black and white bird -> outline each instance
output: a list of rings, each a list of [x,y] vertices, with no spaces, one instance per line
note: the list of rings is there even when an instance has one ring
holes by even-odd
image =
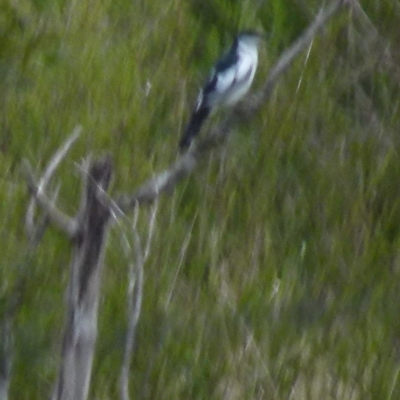
[[[199,94],[196,106],[191,116],[189,123],[179,144],[180,148],[184,149],[188,148],[199,132],[203,123],[213,109],[219,106],[229,106],[234,104],[247,93],[253,80],[256,70],[258,62],[258,46],[262,35],[254,31],[243,31],[237,35],[228,53],[223,56],[216,64],[211,73],[209,79]]]

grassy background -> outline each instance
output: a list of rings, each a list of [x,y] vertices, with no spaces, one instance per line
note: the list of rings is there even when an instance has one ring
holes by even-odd
[[[364,0],[365,15],[346,12],[335,18],[280,81],[269,103],[251,123],[237,127],[222,155],[213,155],[197,172],[160,201],[152,252],[145,269],[144,301],[132,366],[131,386],[133,399],[400,399],[399,367],[400,323],[400,207],[399,118],[400,4],[397,0]],[[25,278],[14,331],[15,353],[10,392],[11,399],[40,399],[49,395],[57,371],[70,247],[64,236],[49,228],[37,252],[29,257],[22,223],[28,200],[20,165],[27,158],[39,171],[76,125],[83,125],[84,132],[58,174],[56,182],[61,183],[60,207],[72,214],[77,210],[80,186],[76,164],[90,152],[97,156],[110,151],[115,163],[114,193],[131,191],[154,173],[168,166],[176,157],[178,140],[200,86],[218,53],[227,46],[239,28],[254,27],[270,33],[269,45],[261,51],[260,66],[253,89],[261,86],[276,59],[313,19],[322,0],[260,1],[199,0],[127,1],[4,0],[0,6],[0,185],[1,251],[0,312],[16,290],[15,283]],[[125,299],[128,261],[123,255],[120,228],[114,228],[109,239],[100,313],[100,323],[90,399],[116,399],[126,322]],[[141,209],[140,232],[145,236],[148,210]]]

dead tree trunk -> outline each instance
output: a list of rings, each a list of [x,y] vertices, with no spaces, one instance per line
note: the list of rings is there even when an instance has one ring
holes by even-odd
[[[101,202],[99,194],[107,190],[110,182],[112,166],[109,158],[92,164],[87,175],[84,197],[79,215],[81,216],[78,226],[77,235],[73,240],[75,248],[71,266],[71,272],[68,293],[68,307],[63,341],[61,367],[53,395],[52,400],[82,400],[87,398],[88,393],[97,332],[97,321],[99,297],[104,253],[104,244],[110,212],[108,207]]]

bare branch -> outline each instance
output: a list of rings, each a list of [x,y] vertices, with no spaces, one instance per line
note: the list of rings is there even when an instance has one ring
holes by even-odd
[[[71,147],[79,137],[82,130],[82,126],[76,126],[70,135],[65,142],[60,148],[54,155],[50,161],[39,183],[39,190],[44,190],[47,184],[51,178],[61,162],[65,157]]]
[[[24,165],[26,166],[27,180],[27,185],[29,190],[37,203],[42,209],[48,217],[51,222],[62,231],[67,234],[69,238],[73,238],[77,235],[78,231],[78,224],[76,220],[68,216],[60,211],[55,205],[46,195],[43,191],[41,191],[35,181],[32,170],[31,166],[27,163]]]
[[[176,185],[181,179],[189,175],[197,165],[200,160],[204,158],[205,154],[215,148],[226,139],[230,131],[231,126],[236,122],[232,116],[213,128],[208,136],[200,140],[186,153],[180,156],[174,164],[168,169],[160,173],[146,182],[130,196],[124,196],[115,201],[116,208],[124,212],[135,207],[139,204],[153,202],[164,192]],[[249,102],[250,106],[237,111],[245,113],[246,119],[251,117],[269,98],[278,79],[289,67],[300,52],[309,47],[314,37],[341,8],[348,4],[352,0],[337,0],[325,9],[321,10],[313,22],[301,37],[297,39],[291,47],[286,51],[283,54],[271,71],[263,89]]]
[[[144,254],[143,259],[144,257],[144,262],[146,262],[150,253],[150,250],[154,234],[155,221],[158,209],[158,202],[157,202],[153,205],[149,221],[149,225],[148,232]]]
[[[50,222],[48,215],[44,213],[36,223],[36,228],[34,225],[30,225],[32,229],[26,225],[26,229],[29,240],[29,243],[32,248],[35,248],[40,242]],[[51,203],[56,203],[59,194],[60,186],[61,185],[57,185],[52,195],[51,200],[50,198]],[[29,205],[33,205],[32,210],[36,207],[36,201],[33,197]],[[27,213],[30,213],[29,209]],[[32,216],[35,214],[32,212]],[[32,221],[33,223],[33,218]]]
[[[137,223],[139,212],[139,207],[135,208],[134,220],[132,224],[132,230],[134,241],[134,251],[130,245],[127,236],[123,233],[123,239],[126,255],[129,259],[136,260],[131,262],[129,268],[129,280],[127,292],[128,324],[126,339],[125,348],[121,370],[120,381],[120,395],[122,400],[129,400],[129,376],[130,366],[135,340],[136,330],[140,315],[143,295],[143,288],[144,264],[149,256],[150,248],[154,233],[155,219],[157,211],[157,203],[154,204],[149,220],[149,224],[145,250],[143,251],[140,238],[137,229]]]
[[[189,174],[196,167],[199,153],[194,149],[178,158],[178,159],[170,168],[162,172],[146,182],[130,196],[125,196],[116,201],[118,208],[125,212],[139,204],[146,203],[150,203],[156,200],[162,192],[163,192],[174,186],[178,181]]]
[[[42,176],[36,185],[33,176],[32,169],[28,164],[27,168],[29,176],[29,180],[28,185],[30,185],[30,189],[33,194],[27,210],[25,221],[26,232],[32,243],[36,243],[40,240],[48,221],[48,214],[46,214],[44,219],[39,224],[35,224],[34,217],[38,200],[37,197],[39,193],[43,193],[52,177],[74,142],[78,139],[82,129],[81,126],[77,126],[65,142],[54,155],[48,164]],[[55,195],[49,203],[54,204],[57,195]]]
[[[343,7],[349,4],[350,0],[336,0],[329,5],[326,9],[321,9],[314,21],[308,28],[282,55],[271,71],[262,91],[255,96],[250,107],[251,111],[255,111],[265,103],[269,99],[278,79],[289,67],[297,56],[304,50],[309,47],[312,41],[319,31],[325,27],[330,19]]]

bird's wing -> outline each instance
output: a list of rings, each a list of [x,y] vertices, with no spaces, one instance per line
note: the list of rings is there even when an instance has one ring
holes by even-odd
[[[209,106],[209,100],[218,93],[222,94],[226,92],[235,82],[235,77],[236,73],[235,68],[231,68],[222,72],[218,72],[214,69],[208,81],[201,91],[198,97],[197,102],[196,110],[198,110],[204,106]]]
[[[231,87],[235,80],[236,71],[235,67],[238,61],[238,57],[236,52],[230,51],[223,57],[217,62],[208,82],[203,90],[204,95],[215,91],[221,93],[223,93]]]
[[[244,60],[239,57],[236,51],[230,51],[216,63],[215,67],[211,73],[209,79],[198,96],[196,110],[207,104],[210,98],[219,93],[222,94],[226,93],[237,82],[246,79],[251,72],[253,66],[252,65],[251,60]]]
[[[219,73],[223,73],[232,68],[238,61],[238,56],[237,52],[233,49],[230,51],[217,61],[216,65],[215,66],[215,72]]]

